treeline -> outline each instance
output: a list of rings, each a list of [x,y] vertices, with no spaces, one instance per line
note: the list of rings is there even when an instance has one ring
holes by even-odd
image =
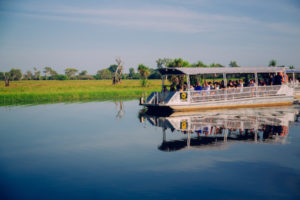
[[[98,70],[96,74],[92,75],[88,74],[87,70],[79,71],[74,68],[66,68],[64,74],[60,74],[50,67],[44,67],[42,71],[38,70],[37,68],[33,68],[33,71],[29,70],[24,73],[19,69],[14,68],[7,72],[0,72],[0,80],[12,81],[21,80],[93,80],[112,79],[117,68],[119,65],[113,64],[107,68]],[[161,78],[160,74],[157,69],[168,67],[225,67],[224,65],[217,63],[205,64],[201,61],[192,64],[186,61],[181,58],[172,59],[168,58],[161,58],[156,61],[157,66],[156,70],[143,64],[140,64],[136,71],[134,67],[129,68],[129,73],[122,73],[122,79],[159,79]],[[240,67],[235,60],[229,63],[229,67]],[[269,62],[269,66],[277,66],[276,60],[272,60]],[[294,66],[289,66],[289,68],[294,68]]]
[[[0,72],[0,80],[4,80],[9,79],[10,81],[29,80],[93,80],[112,79],[117,68],[117,65],[114,64],[109,67],[104,69],[98,70],[95,75],[91,75],[85,70],[79,72],[76,68],[66,68],[64,74],[60,74],[50,67],[45,67],[42,72],[34,67],[33,71],[29,70],[24,73],[19,69],[12,68],[9,72]],[[122,79],[142,79],[140,72],[136,72],[134,68],[129,68],[129,73],[122,73]],[[148,77],[150,79],[160,79],[160,73],[155,69],[149,68],[147,67],[150,73]]]

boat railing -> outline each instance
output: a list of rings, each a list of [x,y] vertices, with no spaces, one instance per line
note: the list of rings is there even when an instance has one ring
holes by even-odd
[[[160,104],[175,103],[181,104],[182,103],[191,103],[206,102],[217,101],[236,100],[250,98],[270,97],[279,96],[286,96],[287,94],[286,88],[287,89],[291,88],[287,85],[275,85],[271,86],[245,87],[235,88],[231,88],[215,90],[205,90],[197,91],[195,90],[179,92],[155,92],[151,94],[148,98],[146,102],[148,104],[152,104],[156,105]]]
[[[283,94],[278,94],[279,89],[280,91],[281,85],[275,85],[273,86],[268,86],[250,87],[232,88],[228,88],[225,90],[213,90],[191,91],[190,94],[190,102],[194,103],[195,102],[219,101],[222,100],[222,101],[227,100],[235,100],[247,98],[262,97],[272,96],[276,96],[285,95]]]
[[[154,92],[147,98],[146,103],[147,104],[164,104],[168,102],[176,92],[172,92],[166,91],[168,92]]]

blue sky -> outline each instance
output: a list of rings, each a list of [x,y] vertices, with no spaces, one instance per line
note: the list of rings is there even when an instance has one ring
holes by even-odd
[[[6,71],[13,67],[22,69],[23,72],[36,67],[42,70],[45,66],[49,66],[62,73],[65,68],[72,67],[82,70],[86,69],[91,74],[114,63],[117,56],[122,58],[126,71],[131,67],[137,68],[138,64],[142,63],[154,68],[156,67],[155,61],[159,58],[175,58],[180,57],[192,63],[201,60],[205,63],[220,63],[227,66],[231,60],[236,60],[241,66],[266,66],[271,59],[276,59],[279,65],[289,65],[300,66],[300,1],[296,0],[175,0],[119,0],[77,1],[55,0],[49,1],[23,0],[0,0],[0,71]]]

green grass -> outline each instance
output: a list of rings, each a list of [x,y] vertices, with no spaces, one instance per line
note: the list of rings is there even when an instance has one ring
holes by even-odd
[[[10,82],[10,87],[4,87],[4,80],[0,86],[0,105],[8,105],[31,104],[51,103],[62,102],[94,101],[112,100],[135,99],[143,95],[143,94],[147,95],[154,91],[161,91],[161,80],[149,80],[151,86],[147,87],[141,87],[141,83],[140,80],[123,80],[121,84],[113,85],[111,80],[86,80],[50,81],[40,80],[42,81],[16,81]]]

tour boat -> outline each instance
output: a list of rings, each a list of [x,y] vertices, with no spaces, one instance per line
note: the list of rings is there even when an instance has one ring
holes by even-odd
[[[222,68],[202,68],[198,67],[196,68],[163,68],[158,70],[162,76],[162,84],[163,88],[167,76],[180,76],[186,78],[187,90],[185,91],[181,91],[169,92],[171,91],[154,92],[147,98],[141,98],[140,104],[154,110],[169,109],[176,111],[180,111],[200,109],[228,108],[237,107],[273,106],[292,104],[294,100],[294,88],[288,84],[283,83],[279,85],[258,86],[258,77],[260,74],[264,75],[269,74],[286,73],[286,69],[281,67],[254,67]],[[229,88],[214,90],[202,90],[200,91],[191,89],[190,82],[191,77],[200,75],[202,76],[207,74],[212,75],[222,75],[225,87],[227,84],[227,75],[232,74],[248,75],[252,74],[256,83],[250,87]]]

